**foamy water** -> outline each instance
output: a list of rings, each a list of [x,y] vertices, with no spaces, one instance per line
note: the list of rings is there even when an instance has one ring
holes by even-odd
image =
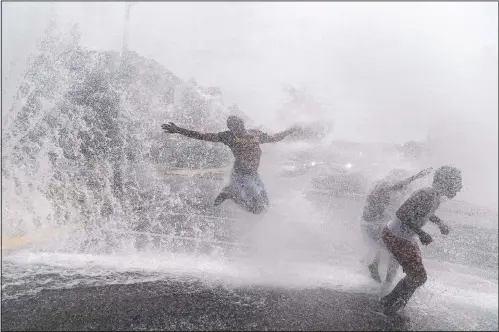
[[[100,255],[39,252],[22,251],[5,257],[2,263],[4,299],[14,298],[23,295],[32,295],[43,289],[55,289],[116,284],[124,284],[175,279],[197,279],[209,285],[214,283],[232,287],[267,286],[282,288],[312,288],[321,287],[354,292],[380,293],[380,287],[370,279],[360,265],[352,258],[344,257],[345,265],[315,264],[284,262],[267,264],[250,260],[235,262],[225,259],[216,259],[201,255],[139,253],[132,255]],[[437,306],[443,303],[447,305],[456,304],[479,308],[491,312],[497,312],[498,306],[497,294],[498,290],[497,280],[454,271],[456,266],[434,262],[428,262],[429,279],[426,285],[419,290],[414,302],[414,307]],[[464,270],[465,266],[458,266]]]

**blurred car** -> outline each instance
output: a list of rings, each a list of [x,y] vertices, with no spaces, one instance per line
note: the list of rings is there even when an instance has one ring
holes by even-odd
[[[301,161],[293,160],[288,160],[283,164],[280,176],[289,178],[300,177],[306,177],[310,179],[310,182],[314,189],[318,189],[322,191],[326,191],[331,194],[336,195],[362,194],[366,191],[370,181],[362,174],[362,168],[357,167],[352,163],[348,162],[344,163],[333,162],[322,160]]]
[[[330,194],[339,196],[355,194],[364,194],[367,190],[370,182],[363,172],[363,167],[359,167],[351,163],[347,163],[343,164],[336,164],[331,167],[328,172],[324,172],[317,174],[311,180],[312,186],[316,189],[327,191]]]
[[[404,164],[399,161],[392,146],[388,145],[355,143],[341,141],[326,145],[309,148],[299,151],[294,151],[283,164],[280,176],[285,177],[307,177],[314,189],[336,196],[365,195],[373,182],[384,176],[393,168],[406,168]],[[387,150],[388,146],[392,148]]]
[[[295,177],[303,175],[312,173],[318,175],[321,173],[346,173],[349,169],[343,165],[333,164],[323,161],[296,162],[291,160],[285,162],[282,167],[282,170],[280,176],[287,177]]]

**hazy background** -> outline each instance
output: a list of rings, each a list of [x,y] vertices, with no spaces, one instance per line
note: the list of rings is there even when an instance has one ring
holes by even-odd
[[[294,84],[325,100],[330,108],[329,117],[336,121],[335,138],[363,141],[399,142],[430,139],[435,147],[434,162],[455,164],[463,169],[465,189],[459,198],[497,208],[498,160],[498,6],[496,2],[482,3],[416,3],[412,2],[388,3],[333,2],[253,3],[151,3],[137,3],[132,7],[129,48],[147,57],[151,57],[185,80],[194,77],[201,86],[221,86],[226,103],[234,102],[258,123],[265,123],[269,128],[282,129],[276,111],[282,105],[282,84]],[[78,23],[82,34],[82,45],[99,50],[121,50],[125,4],[121,3],[2,3],[2,107],[9,107],[28,54],[35,50],[51,11],[57,15],[63,27]]]

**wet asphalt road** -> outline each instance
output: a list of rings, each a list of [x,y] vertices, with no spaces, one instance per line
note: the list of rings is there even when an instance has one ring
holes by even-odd
[[[404,329],[404,325],[399,322],[391,322],[379,314],[369,311],[374,305],[375,297],[362,294],[351,294],[324,289],[302,290],[269,289],[261,288],[229,289],[218,286],[207,286],[197,281],[174,281],[105,286],[43,291],[34,296],[2,301],[2,330],[172,330],[395,330]]]

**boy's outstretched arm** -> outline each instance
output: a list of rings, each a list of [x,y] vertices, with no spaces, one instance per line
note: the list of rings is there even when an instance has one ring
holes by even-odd
[[[395,191],[401,190],[412,182],[429,174],[434,169],[431,167],[429,167],[410,177],[406,179],[396,183],[389,188],[390,190]]]
[[[222,142],[222,137],[221,133],[201,133],[196,131],[190,130],[176,126],[174,123],[170,122],[167,124],[163,124],[161,127],[165,132],[175,134],[175,133],[180,134],[187,137],[196,139],[201,140],[213,142]]]
[[[260,142],[263,143],[273,143],[278,142],[282,140],[299,129],[299,127],[294,127],[289,129],[273,135],[269,135],[265,133],[261,133],[260,138]]]

